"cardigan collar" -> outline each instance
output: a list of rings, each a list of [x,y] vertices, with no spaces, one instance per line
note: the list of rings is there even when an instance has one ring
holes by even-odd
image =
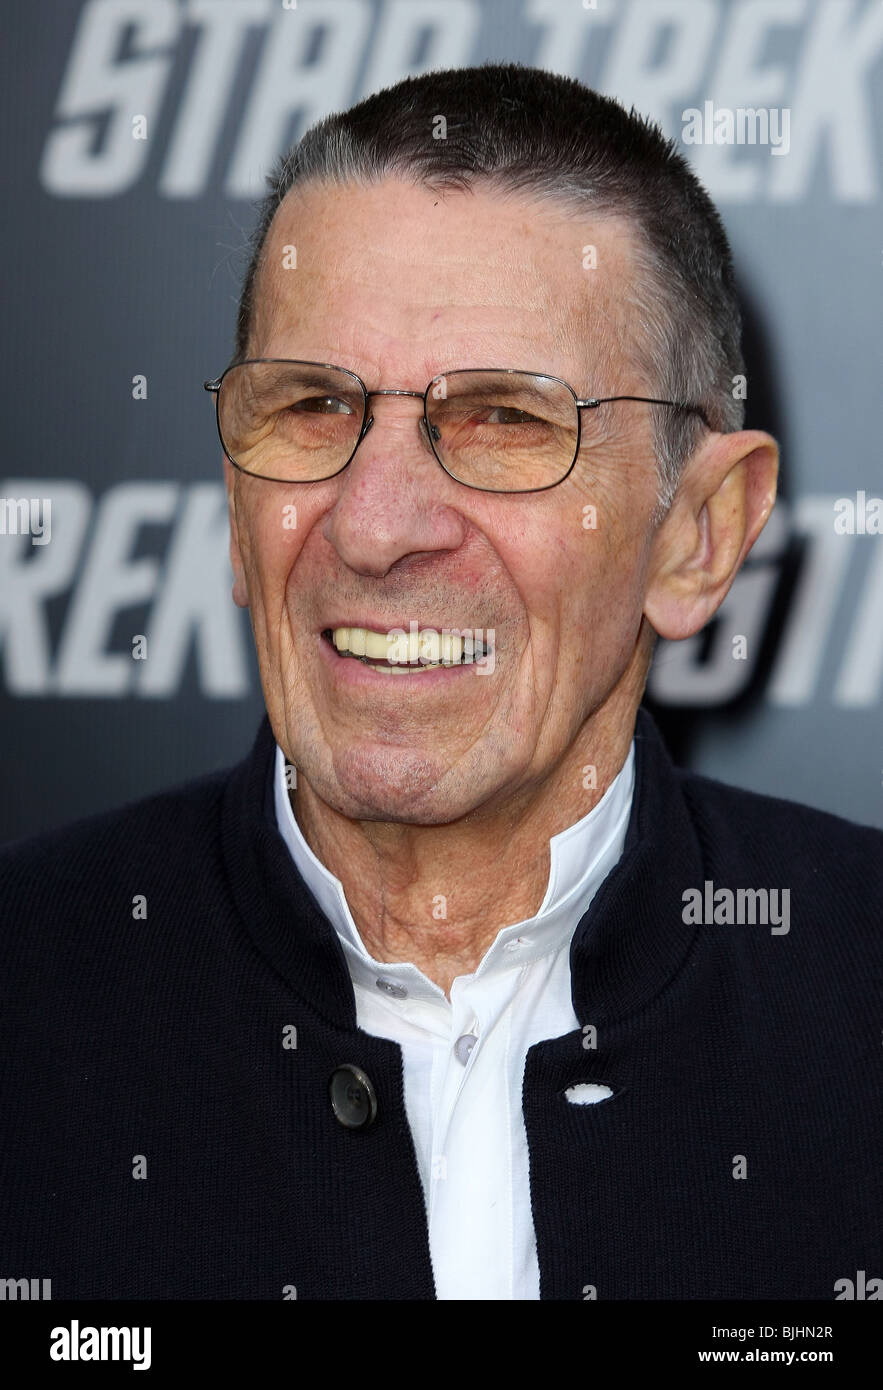
[[[667,984],[683,963],[698,929],[682,920],[682,890],[703,883],[702,854],[683,790],[683,775],[674,767],[653,719],[639,708],[635,730],[635,791],[623,855],[605,880],[576,929],[571,944],[572,999],[580,1023],[622,1018],[645,1006]],[[222,847],[232,892],[242,921],[260,951],[306,1005],[334,1027],[351,1030],[357,1026],[354,991],[339,937],[299,874],[276,824],[274,801],[274,765],[276,742],[268,717],[264,716],[250,754],[230,772],[221,809]]]

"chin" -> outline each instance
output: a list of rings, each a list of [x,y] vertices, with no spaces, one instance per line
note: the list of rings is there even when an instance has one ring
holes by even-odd
[[[467,794],[461,774],[445,764],[421,754],[389,749],[363,749],[355,754],[351,747],[334,760],[335,786],[327,795],[321,786],[313,786],[319,795],[341,813],[355,819],[395,822],[422,825],[443,824],[457,819],[474,808],[476,787],[470,786]]]

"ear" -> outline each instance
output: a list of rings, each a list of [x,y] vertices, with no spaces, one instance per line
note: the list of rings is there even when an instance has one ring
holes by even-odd
[[[234,579],[232,591],[234,602],[242,608],[248,608],[249,600],[244,567],[242,561],[236,512],[236,495],[239,476],[226,457],[223,459],[230,525],[230,561]]]
[[[719,608],[740,568],[770,514],[776,497],[779,451],[775,438],[761,431],[744,431],[710,435],[685,464],[672,505],[656,532],[652,542],[644,613],[655,631],[664,638],[678,641],[698,632]]]

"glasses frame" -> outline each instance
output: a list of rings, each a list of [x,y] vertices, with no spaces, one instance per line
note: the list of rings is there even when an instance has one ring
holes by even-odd
[[[496,495],[517,495],[546,491],[563,483],[573,470],[580,452],[583,409],[597,409],[601,404],[622,401],[635,401],[665,406],[684,412],[698,415],[708,429],[714,429],[702,407],[673,401],[630,395],[580,399],[570,384],[559,377],[534,370],[491,367],[453,370],[436,374],[430,381],[423,392],[394,388],[370,390],[355,372],[335,364],[313,362],[302,359],[254,358],[231,363],[219,377],[204,381],[202,389],[215,395],[215,416],[218,435],[224,455],[235,468],[246,476],[260,478],[269,482],[303,485],[305,481],[271,477],[246,470],[229,455],[221,430],[220,419],[220,392],[224,379],[232,370],[255,363],[282,363],[293,366],[305,366],[342,373],[356,382],[363,396],[363,416],[356,443],[344,464],[333,473],[309,482],[323,482],[340,475],[349,465],[374,422],[374,416],[369,414],[369,400],[375,396],[402,396],[421,400],[423,405],[422,426],[435,458],[445,473],[461,486]],[[531,489],[513,489],[483,488],[464,482],[450,471],[436,450],[433,429],[427,414],[427,405],[430,392],[436,383],[445,378],[489,371],[504,375],[521,375],[538,376],[565,387],[573,399],[577,414],[577,431],[574,455],[565,473],[554,483]]]

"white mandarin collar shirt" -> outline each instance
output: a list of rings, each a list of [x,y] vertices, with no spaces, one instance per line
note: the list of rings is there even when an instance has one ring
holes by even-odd
[[[546,894],[535,917],[501,929],[473,974],[456,977],[449,997],[413,964],[377,962],[365,949],[340,882],[313,854],[298,825],[289,800],[284,753],[277,745],[274,794],[277,826],[303,879],[340,938],[353,983],[359,1028],[399,1044],[403,1054],[405,1102],[426,1201],[430,1248],[437,1295],[440,1300],[538,1300],[539,1271],[531,1208],[527,1138],[521,1109],[525,1056],[532,1045],[579,1029],[572,1003],[569,949],[573,933],[600,886],[622,855],[634,791],[634,743],[621,770],[590,814],[550,839],[550,873]]]

